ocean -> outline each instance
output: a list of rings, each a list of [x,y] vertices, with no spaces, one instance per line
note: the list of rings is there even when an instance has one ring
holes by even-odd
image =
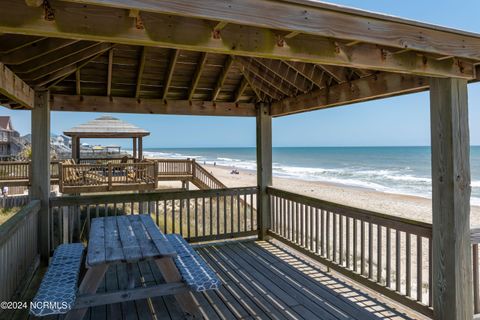
[[[431,178],[430,147],[274,147],[273,152],[273,174],[278,177],[293,178],[314,181],[318,181],[371,189],[384,192],[419,196],[431,199]],[[256,170],[256,153],[254,148],[148,148],[144,150],[145,157],[160,158],[195,158],[199,163],[214,164],[225,166],[233,166],[239,169]],[[472,204],[480,205],[480,146],[471,146]]]

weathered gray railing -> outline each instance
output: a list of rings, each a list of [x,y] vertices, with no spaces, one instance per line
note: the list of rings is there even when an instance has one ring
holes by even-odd
[[[480,233],[480,228],[472,228],[471,231],[472,255],[472,261],[473,269],[472,267],[473,275],[473,283],[474,313],[476,314],[480,314],[480,285],[479,266],[480,268],[479,259],[479,255]]]
[[[37,200],[31,202],[3,224],[0,227],[0,301],[12,301],[16,293],[17,289],[23,287],[22,283],[25,283],[32,274],[33,276],[33,271],[36,267],[38,262],[38,214],[40,206],[40,202]],[[0,311],[0,319],[1,317],[1,309]]]
[[[25,181],[22,183],[19,182],[19,185],[29,185],[30,173],[31,170],[30,165],[30,161],[0,161],[0,181]],[[51,179],[58,179],[58,161],[54,160],[55,161],[51,161],[50,167],[51,171]]]
[[[431,289],[432,273],[431,252],[432,240],[432,228],[430,224],[341,205],[273,188],[268,188],[271,210],[271,235],[326,265],[334,270],[363,284],[411,308],[432,317],[432,293]]]
[[[192,174],[193,178],[192,182],[198,187],[202,189],[219,189],[226,188],[226,185],[225,185],[203,167],[194,161],[193,162],[193,172]]]
[[[55,248],[58,244],[86,238],[90,227],[90,222],[93,217],[127,214],[150,214],[162,231],[166,233],[180,233],[185,238],[193,242],[232,238],[256,235],[257,221],[255,206],[257,193],[257,187],[238,188],[209,190],[192,190],[154,191],[156,192],[81,196],[64,196],[50,199],[52,222],[51,232],[52,248]]]

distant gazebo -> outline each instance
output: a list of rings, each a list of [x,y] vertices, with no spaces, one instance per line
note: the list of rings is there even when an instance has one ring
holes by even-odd
[[[111,116],[105,115],[93,120],[70,129],[64,132],[64,135],[71,137],[72,141],[72,158],[79,162],[80,158],[80,139],[85,138],[131,138],[133,142],[133,158],[138,159],[143,159],[143,137],[150,135],[150,132],[147,131],[136,126]]]

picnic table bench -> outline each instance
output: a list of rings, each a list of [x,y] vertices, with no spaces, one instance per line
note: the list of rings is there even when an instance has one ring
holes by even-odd
[[[177,234],[164,235],[154,223],[149,215],[125,215],[97,218],[92,220],[87,253],[85,263],[87,270],[79,286],[77,286],[84,249],[83,244],[63,244],[56,249],[47,272],[33,301],[41,307],[31,308],[30,312],[37,317],[55,314],[66,314],[66,319],[81,319],[89,307],[173,294],[183,311],[193,317],[201,317],[200,311],[191,294],[192,291],[196,292],[217,289],[222,285],[215,273],[181,236]],[[134,264],[144,260],[154,260],[167,283],[153,286],[135,288],[133,269]],[[95,293],[109,266],[117,263],[127,263],[128,287],[114,292]]]

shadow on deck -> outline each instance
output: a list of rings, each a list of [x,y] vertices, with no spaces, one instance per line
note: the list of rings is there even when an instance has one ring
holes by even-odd
[[[329,273],[321,266],[274,242],[251,241],[249,242],[231,242],[227,244],[198,246],[197,250],[213,269],[217,272],[223,283],[221,290],[195,294],[196,301],[200,304],[202,312],[207,319],[337,319],[411,319],[417,315],[407,315],[389,302],[385,303]],[[180,319],[184,317],[174,298],[169,296],[98,307],[90,308],[84,319]],[[127,274],[125,264],[110,268],[100,288],[101,292],[115,290],[127,285]],[[137,286],[157,284],[163,281],[159,272],[153,263],[141,262],[135,270]],[[32,281],[28,294],[34,294],[39,281]],[[16,319],[25,319],[29,316],[25,312],[14,315]],[[32,296],[25,296],[23,300],[28,301]]]

